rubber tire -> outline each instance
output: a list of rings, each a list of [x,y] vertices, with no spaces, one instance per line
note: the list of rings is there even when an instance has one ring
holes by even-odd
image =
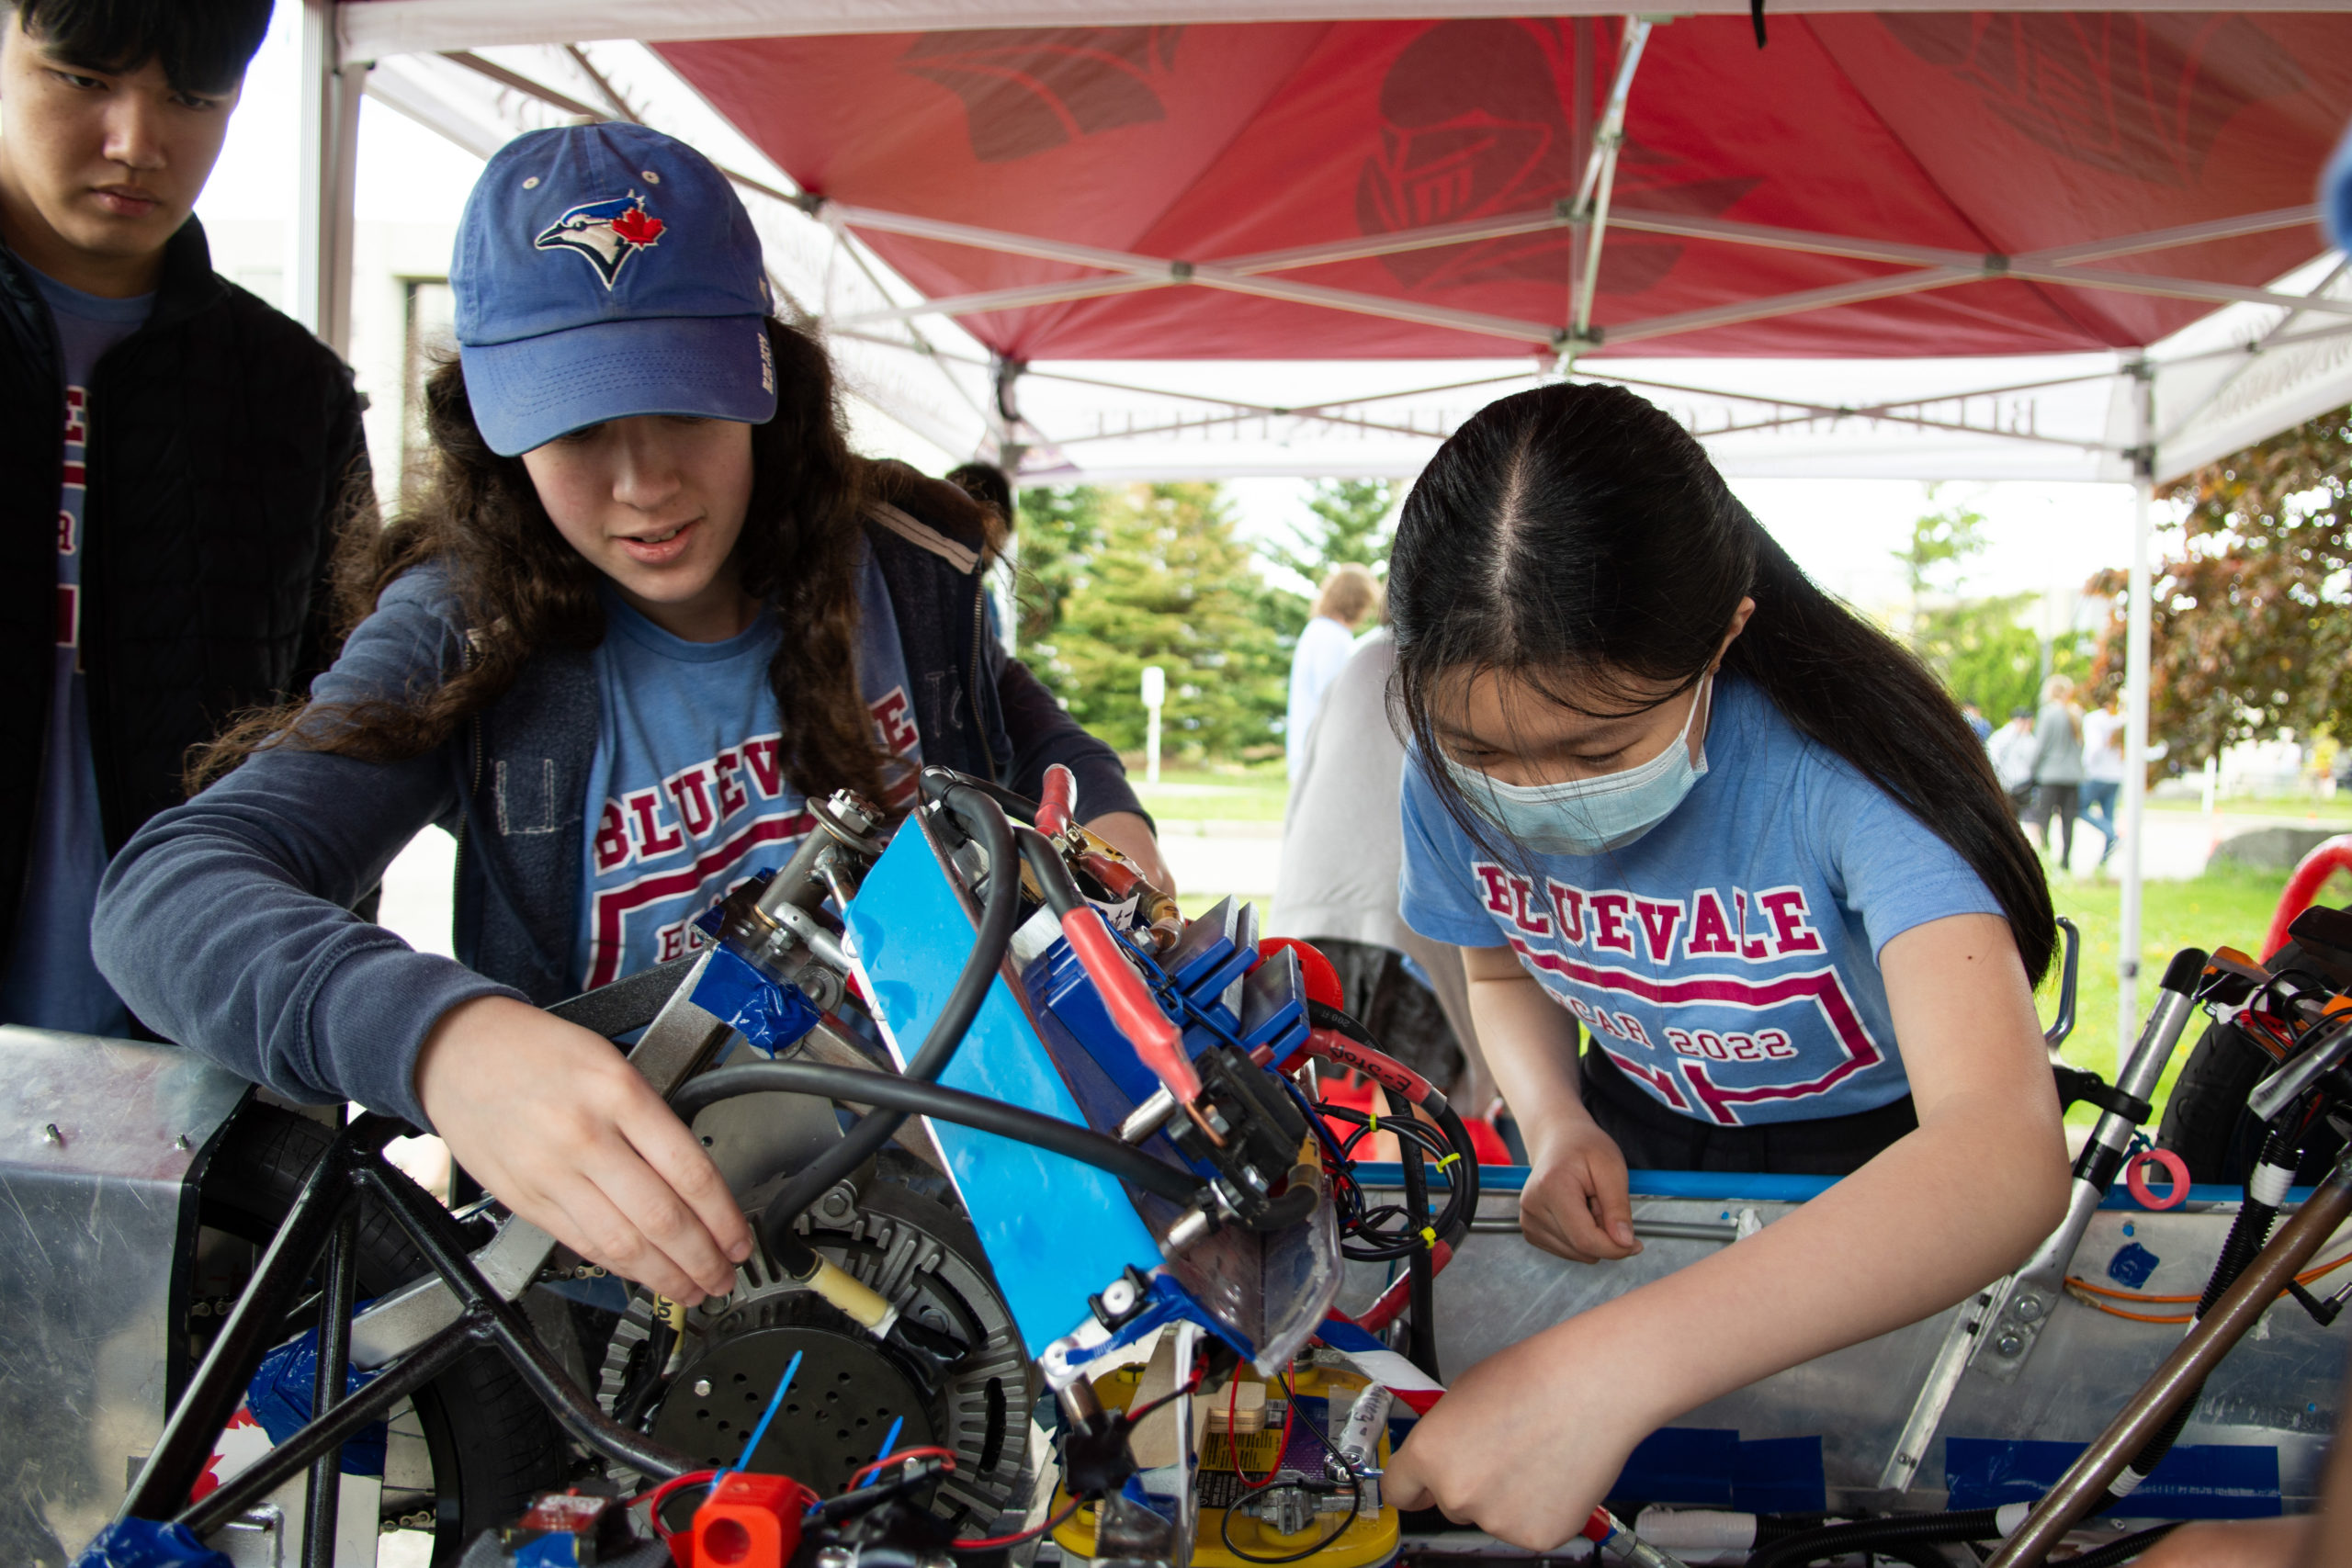
[[[448,1568],[481,1532],[514,1522],[538,1494],[565,1485],[570,1450],[559,1425],[498,1351],[487,1348],[466,1359],[413,1397],[433,1461],[437,1496],[434,1568]],[[266,1244],[283,1222],[308,1171],[331,1144],[334,1133],[323,1123],[279,1107],[249,1101],[216,1146],[200,1180],[199,1223],[259,1246]],[[426,1262],[380,1203],[368,1203],[360,1215],[357,1284],[362,1299],[379,1295],[428,1271]],[[453,1244],[467,1245],[454,1219],[446,1233]]]

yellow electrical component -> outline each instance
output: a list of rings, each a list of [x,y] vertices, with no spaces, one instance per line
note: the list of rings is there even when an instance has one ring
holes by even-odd
[[[1227,1433],[1222,1427],[1229,1389],[1223,1383],[1193,1396],[1199,1505],[1192,1561],[1195,1568],[1261,1568],[1249,1558],[1278,1558],[1306,1551],[1331,1532],[1341,1517],[1336,1510],[1311,1515],[1304,1531],[1278,1535],[1267,1521],[1237,1511],[1227,1522],[1225,1508],[1212,1506],[1211,1498],[1232,1494],[1237,1484],[1234,1460],[1238,1457],[1243,1478],[1256,1481],[1276,1466],[1283,1441],[1283,1422],[1269,1419],[1260,1430]],[[1397,1512],[1383,1496],[1376,1517],[1353,1517],[1328,1546],[1299,1560],[1299,1568],[1372,1568],[1393,1558],[1400,1541]],[[1301,1366],[1290,1377],[1295,1393],[1306,1399],[1352,1398],[1368,1382],[1359,1375],[1337,1369]],[[1094,1381],[1095,1393],[1105,1408],[1126,1408],[1148,1380],[1138,1368],[1126,1366]],[[1096,1506],[1089,1503],[1053,1533],[1066,1552],[1092,1557],[1097,1523]],[[1245,1366],[1236,1375],[1271,1398],[1282,1398],[1279,1385],[1268,1386]],[[1048,1517],[1069,1506],[1069,1495],[1057,1486]],[[1390,1455],[1385,1434],[1378,1449],[1384,1468]],[[1248,1558],[1225,1547],[1227,1535]]]

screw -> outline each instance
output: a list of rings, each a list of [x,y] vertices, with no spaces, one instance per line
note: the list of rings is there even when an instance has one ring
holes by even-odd
[[[2041,1301],[2036,1296],[2028,1295],[2018,1298],[2013,1308],[2014,1314],[2019,1321],[2030,1322],[2037,1320],[2041,1314],[2043,1309]]]
[[[712,1384],[708,1379],[699,1379],[693,1385],[693,1393],[699,1397],[707,1397],[712,1392]]]
[[[1136,1298],[1135,1289],[1131,1282],[1123,1277],[1111,1282],[1102,1292],[1103,1304],[1108,1312],[1114,1315],[1124,1314],[1133,1307]]]
[[[43,1141],[50,1144],[62,1145],[63,1140],[61,1131],[55,1122],[45,1123],[42,1133]]]
[[[1996,1342],[1996,1350],[2003,1357],[2016,1357],[2024,1348],[2025,1341],[2022,1336],[2013,1330],[2003,1333]]]
[[[193,1148],[192,1140],[184,1133],[175,1137],[174,1144],[175,1149],[185,1152]]]

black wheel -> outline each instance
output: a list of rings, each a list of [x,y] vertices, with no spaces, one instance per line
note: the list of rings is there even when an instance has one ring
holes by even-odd
[[[485,1530],[514,1522],[537,1493],[562,1486],[568,1466],[567,1442],[558,1424],[501,1355],[487,1348],[469,1357],[391,1413],[384,1506],[385,1517],[420,1523],[430,1513],[435,1568],[454,1564],[469,1541]],[[328,1126],[292,1111],[255,1102],[243,1108],[215,1148],[199,1182],[199,1225],[257,1247],[267,1244],[288,1212],[305,1175],[333,1140]],[[360,1213],[357,1282],[362,1299],[379,1295],[427,1272],[425,1260],[381,1205],[369,1203]],[[447,1234],[453,1244],[467,1245],[459,1224],[451,1218]]]

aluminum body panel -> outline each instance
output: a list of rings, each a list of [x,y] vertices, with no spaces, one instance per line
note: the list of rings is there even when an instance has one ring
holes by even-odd
[[[1678,1417],[1672,1427],[1736,1429],[1743,1440],[1820,1436],[1829,1505],[1942,1506],[1947,1438],[2089,1443],[2179,1341],[2181,1325],[2134,1322],[2099,1312],[2063,1295],[2013,1382],[1986,1375],[1993,1346],[1961,1378],[1908,1494],[1892,1497],[1877,1490],[1880,1475],[1957,1312],[1957,1307],[1758,1382]],[[1661,1228],[1738,1226],[1746,1214],[1767,1225],[1797,1206],[1786,1201],[1635,1196],[1632,1211],[1645,1250],[1632,1259],[1596,1266],[1573,1264],[1540,1251],[1511,1230],[1485,1228],[1464,1239],[1436,1287],[1440,1355],[1451,1376],[1527,1337],[1713,1253],[1723,1243],[1660,1235]],[[2345,1380],[2347,1341],[2343,1325],[2322,1330],[2290,1300],[2273,1304],[2258,1326],[2214,1371],[2180,1440],[2183,1445],[2244,1445],[2277,1449],[2280,1505],[2290,1513],[2312,1507]],[[2234,1215],[2235,1204],[2202,1202],[2163,1213],[2107,1208],[2094,1214],[2068,1273],[2115,1290],[2107,1269],[2119,1253],[2136,1246],[2159,1259],[2140,1291],[2189,1296],[2200,1291]],[[1351,1313],[1368,1304],[1385,1282],[1385,1267],[1351,1263],[1339,1304]],[[1481,1218],[1506,1221],[1515,1213],[1516,1191],[1490,1191],[1481,1201]],[[2319,1251],[2319,1264],[2352,1251],[2352,1225]],[[2187,1313],[2185,1304],[2114,1304],[2158,1314]],[[2322,1293],[2350,1276],[2340,1273],[2312,1286]]]
[[[178,1048],[0,1025],[0,1562],[63,1565],[108,1518],[126,1492],[132,1462],[155,1444],[165,1415],[178,1256],[197,1220],[187,1179],[202,1152],[251,1089],[244,1080]]]

